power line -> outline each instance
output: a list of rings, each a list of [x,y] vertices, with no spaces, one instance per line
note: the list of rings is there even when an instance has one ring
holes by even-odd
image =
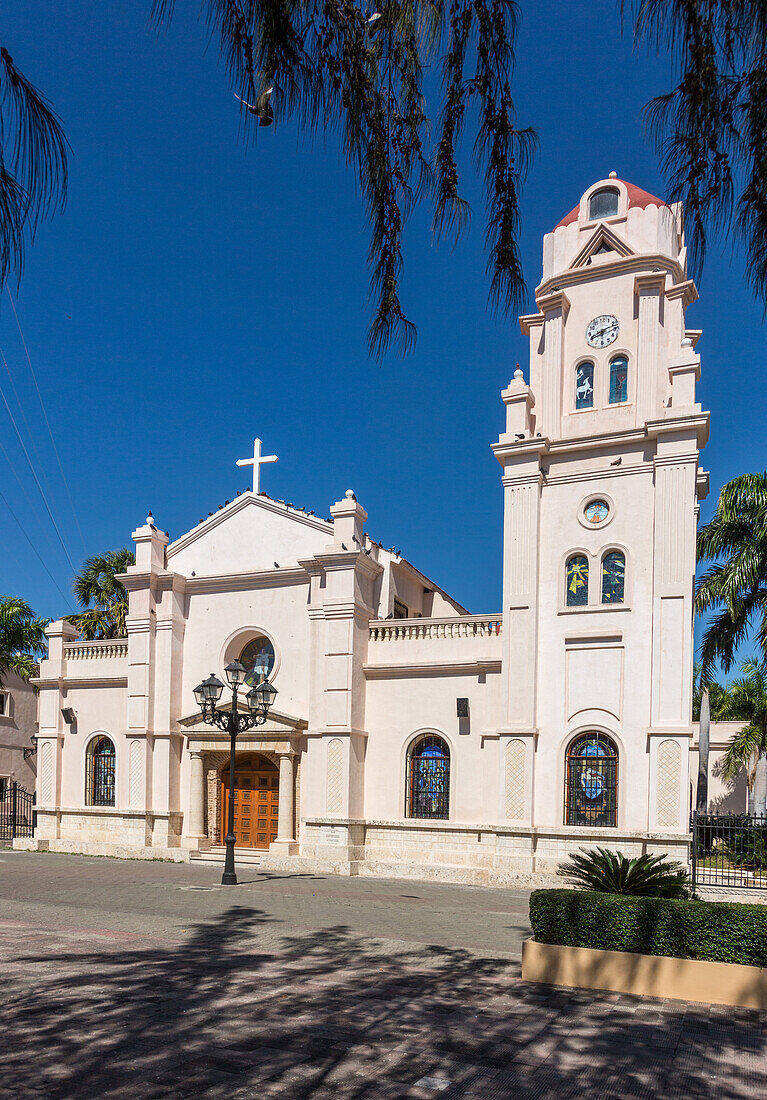
[[[41,484],[10,408],[1,385],[0,394],[17,437],[50,519],[53,525],[65,555],[74,575],[77,571],[68,551]]]
[[[69,601],[34,544],[27,533],[1,489],[0,492],[0,498],[19,528],[56,588],[59,592],[66,607]]]
[[[71,493],[51,427],[45,406],[20,323],[17,311],[7,283],[6,284],[6,292],[13,311],[19,333],[29,367],[34,383],[48,432],[68,498],[83,548],[85,550],[85,542]]]
[[[16,465],[12,461],[1,439],[0,440],[0,450],[5,457],[9,468],[16,482],[25,498],[31,513],[35,511],[35,504],[33,503],[31,495],[27,487],[22,481],[16,469]],[[49,533],[45,529],[44,537],[49,547],[56,547],[51,540]]]
[[[24,410],[24,406],[19,396],[11,371],[4,354],[0,351],[0,355],[18,407],[35,457],[40,466],[41,460],[40,454],[36,447],[34,435],[32,432]]]

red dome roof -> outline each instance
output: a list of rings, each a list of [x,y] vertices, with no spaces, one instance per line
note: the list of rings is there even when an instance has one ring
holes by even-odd
[[[654,205],[659,207],[667,205],[664,201],[659,199],[651,194],[636,186],[630,183],[616,179],[614,182],[619,183],[623,183],[627,191],[629,203],[629,208],[636,207],[643,209],[650,205]],[[580,203],[561,220],[555,228],[568,225],[578,220],[580,209]]]

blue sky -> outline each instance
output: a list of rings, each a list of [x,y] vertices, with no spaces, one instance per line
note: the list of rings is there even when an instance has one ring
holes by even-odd
[[[175,538],[248,483],[248,471],[235,468],[258,434],[281,460],[264,471],[263,486],[270,494],[322,513],[351,486],[369,513],[369,533],[400,551],[474,612],[490,612],[501,607],[501,470],[489,450],[504,422],[499,393],[527,352],[515,318],[493,315],[487,307],[482,197],[466,143],[464,192],[475,208],[471,229],[456,247],[431,242],[429,209],[414,214],[407,228],[402,299],[419,332],[414,355],[369,360],[368,231],[361,201],[334,137],[310,141],[289,123],[262,132],[248,148],[241,139],[238,108],[194,3],[162,34],[148,26],[149,0],[5,1],[3,38],[19,67],[45,91],[63,121],[72,148],[70,198],[65,214],[43,226],[30,252],[18,296],[18,313],[74,502],[71,508],[6,294],[0,307],[0,340],[27,423],[23,421],[1,362],[0,376],[40,475],[72,560],[130,543],[130,533],[152,508],[157,523]],[[662,197],[665,189],[641,119],[644,102],[671,85],[670,59],[633,48],[612,0],[592,0],[588,5],[523,3],[515,85],[519,122],[536,126],[541,142],[523,193],[522,251],[530,295],[539,278],[542,235],[576,204],[585,188],[611,171]],[[713,413],[711,440],[703,458],[713,484],[702,514],[710,515],[720,484],[741,472],[765,468],[763,312],[743,283],[746,258],[736,243],[712,246],[688,324],[703,329],[700,398]],[[0,592],[21,595],[46,617],[72,611],[71,568],[49,521],[4,410],[0,412],[0,488],[53,576],[47,576],[15,521],[6,514],[0,538]]]

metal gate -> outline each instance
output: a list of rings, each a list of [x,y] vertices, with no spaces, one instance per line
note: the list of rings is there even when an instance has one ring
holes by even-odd
[[[767,817],[743,814],[717,815],[693,812],[691,825],[692,839],[691,853],[693,885],[726,887],[742,889],[767,889]]]
[[[36,823],[36,814],[34,808],[35,796],[15,781],[9,781],[0,792],[0,840],[12,840],[17,837],[32,837]]]

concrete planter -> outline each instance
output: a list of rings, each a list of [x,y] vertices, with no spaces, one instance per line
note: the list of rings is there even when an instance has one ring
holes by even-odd
[[[652,997],[686,1000],[767,1010],[767,968],[717,962],[683,959],[624,952],[544,944],[528,939],[523,943],[522,980],[573,987],[618,992]]]

